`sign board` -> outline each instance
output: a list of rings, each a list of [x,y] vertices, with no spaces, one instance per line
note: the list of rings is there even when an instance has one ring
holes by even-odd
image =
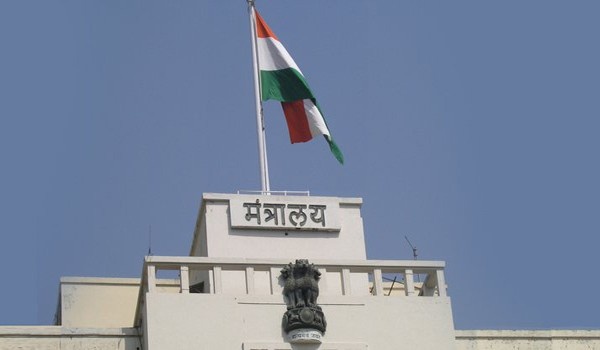
[[[287,197],[278,197],[256,196],[258,197],[234,198],[230,199],[229,203],[231,227],[243,229],[272,229],[287,230],[322,231],[339,232],[341,228],[339,202],[322,198],[300,197],[291,196]]]

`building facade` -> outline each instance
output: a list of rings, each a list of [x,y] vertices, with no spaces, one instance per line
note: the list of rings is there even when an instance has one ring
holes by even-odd
[[[189,256],[149,256],[145,258],[140,279],[67,277],[61,279],[57,324],[52,326],[0,327],[0,349],[84,349],[155,350],[159,349],[318,350],[418,349],[600,349],[600,331],[456,331],[453,324],[451,301],[444,276],[444,261],[386,260],[367,260],[366,255],[360,198],[350,198],[248,194],[204,194],[200,209]]]

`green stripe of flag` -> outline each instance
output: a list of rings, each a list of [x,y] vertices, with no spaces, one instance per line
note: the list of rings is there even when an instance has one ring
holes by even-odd
[[[270,71],[261,71],[261,97],[263,101],[270,99],[276,100],[282,102],[289,102],[306,99],[315,99],[307,83],[302,74],[293,68],[287,68],[285,69]]]

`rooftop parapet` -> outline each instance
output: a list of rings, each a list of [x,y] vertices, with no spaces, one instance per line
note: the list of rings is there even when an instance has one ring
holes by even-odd
[[[241,344],[243,349],[289,349],[286,336],[282,331],[282,317],[288,305],[283,293],[284,285],[281,270],[290,263],[290,259],[268,259],[148,256],[144,263],[134,325],[140,330],[145,350],[150,350],[174,347],[184,350],[195,349],[201,344],[206,348],[239,348]],[[327,317],[327,329],[323,337],[324,349],[352,349],[383,348],[397,348],[401,344],[408,344],[408,348],[436,349],[453,349],[454,334],[450,303],[444,278],[444,261],[310,259],[320,273],[318,303]],[[158,281],[168,273],[178,273],[179,288],[166,289],[158,287]],[[200,286],[191,281],[190,276],[194,273],[207,276]],[[391,276],[403,287],[394,289],[389,280]],[[380,334],[398,334],[391,340],[385,340]]]
[[[271,298],[273,302],[284,304],[283,287],[280,277],[280,271],[290,261],[282,259],[209,258],[203,257],[187,257],[147,256],[144,263],[141,286],[138,301],[136,325],[139,324],[145,293],[173,293],[174,289],[157,289],[157,272],[162,271],[177,271],[179,275],[179,293],[184,294],[192,293],[261,296]],[[342,297],[359,296],[381,297],[386,296],[398,297],[398,293],[390,294],[388,288],[384,288],[385,275],[393,275],[397,281],[403,285],[404,296],[413,297],[447,297],[444,273],[445,263],[440,261],[388,260],[322,260],[314,259],[310,261],[317,266],[323,277],[321,283],[321,297],[325,300]],[[206,273],[210,278],[202,289],[194,288],[189,279],[191,271]],[[353,281],[358,281],[363,288],[359,289],[353,287]],[[361,283],[366,277],[370,282],[366,287]],[[423,282],[416,282],[415,277],[421,279],[422,275]]]

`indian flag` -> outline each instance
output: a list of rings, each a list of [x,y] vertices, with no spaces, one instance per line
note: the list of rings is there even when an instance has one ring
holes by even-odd
[[[309,87],[300,69],[276,36],[256,11],[257,42],[261,87],[261,97],[263,101],[271,99],[281,102],[286,119],[290,136],[291,143],[306,142],[311,140],[314,136],[323,135],[328,143],[332,153],[342,165],[344,161],[343,155],[333,139],[317,101]]]

